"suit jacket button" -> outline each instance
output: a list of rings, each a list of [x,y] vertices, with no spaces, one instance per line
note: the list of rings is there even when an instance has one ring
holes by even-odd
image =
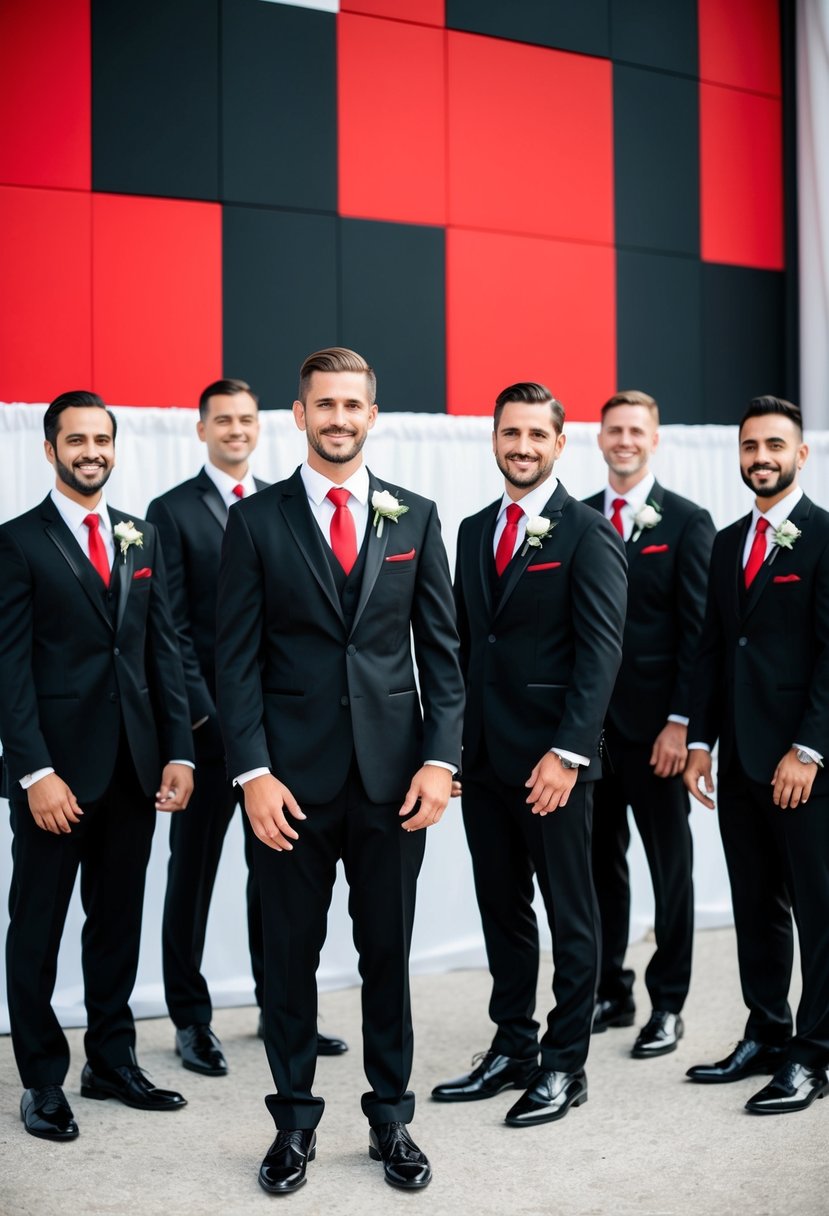
[[[496,636],[492,634],[490,634],[487,639],[489,643],[495,643],[496,641]]]
[[[349,705],[349,698],[347,695],[343,695],[340,699],[341,706],[346,707]]]
[[[117,658],[120,654],[120,649],[117,647],[115,647],[113,653]]]
[[[109,694],[109,698],[110,702],[116,702],[118,698],[116,693],[113,692]]]
[[[738,640],[738,645],[742,647],[746,646],[748,643],[748,637],[740,637]]]
[[[347,653],[350,657],[357,653],[357,648],[353,644],[349,644],[347,648]]]

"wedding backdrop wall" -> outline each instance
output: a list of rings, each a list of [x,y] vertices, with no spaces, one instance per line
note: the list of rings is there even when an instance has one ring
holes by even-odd
[[[386,478],[436,499],[451,560],[460,519],[499,495],[502,485],[491,455],[489,419],[381,413],[368,445],[369,464]],[[486,963],[459,805],[451,803],[439,827],[430,829],[419,892],[412,960],[414,971],[435,971]],[[205,450],[195,437],[195,411],[118,408],[117,466],[106,491],[111,503],[140,515],[152,497],[196,472]],[[665,426],[654,468],[668,486],[709,507],[717,526],[723,526],[749,509],[750,497],[739,478],[734,428]],[[244,923],[244,870],[241,828],[237,815],[224,849],[208,930],[205,970],[217,1005],[253,1002]],[[42,405],[0,405],[0,437],[4,474],[0,482],[0,519],[8,519],[37,503],[52,487],[52,472],[42,453]],[[137,1014],[147,1016],[164,1013],[160,952],[160,925],[166,873],[168,820],[159,814],[148,879],[140,968],[133,1004]],[[729,889],[714,815],[695,805],[691,818],[695,844],[696,917],[699,928],[730,923]],[[595,444],[596,425],[573,422],[565,428],[569,440],[556,472],[572,494],[582,498],[603,484],[605,467]],[[303,440],[287,410],[263,414],[263,435],[255,456],[255,471],[263,478],[275,480],[288,474],[303,457]],[[341,987],[359,982],[342,878],[336,888],[319,976],[322,987]],[[82,913],[76,893],[64,935],[55,1002],[61,1021],[75,1025],[84,1021],[79,950]],[[652,923],[652,895],[645,857],[636,837],[631,855],[633,895],[632,936],[640,936]],[[829,432],[810,435],[812,450],[803,479],[807,492],[825,505],[829,471]],[[10,835],[5,805],[0,822],[0,936],[8,925],[5,898],[10,874]],[[0,1030],[8,1030],[4,975],[0,995]]]

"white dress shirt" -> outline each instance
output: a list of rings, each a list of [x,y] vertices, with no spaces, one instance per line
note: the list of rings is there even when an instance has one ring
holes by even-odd
[[[257,488],[253,474],[250,468],[242,479],[235,478],[219,469],[208,460],[204,466],[204,470],[219,492],[225,504],[228,509],[238,501],[238,496],[234,491],[236,486],[240,484],[244,491],[244,497],[248,497],[256,493]]]
[[[655,482],[654,474],[650,473],[625,493],[620,493],[608,484],[605,488],[604,497],[604,513],[609,520],[613,514],[613,501],[618,498],[625,498],[625,505],[621,509],[621,514],[623,530],[623,538],[626,543],[632,536],[634,529],[634,517],[646,503],[653,489]]]

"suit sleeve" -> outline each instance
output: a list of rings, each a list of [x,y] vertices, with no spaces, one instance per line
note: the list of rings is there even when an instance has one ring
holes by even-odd
[[[704,618],[699,643],[693,665],[690,692],[688,742],[703,742],[712,750],[721,731],[722,693],[721,684],[725,667],[725,638],[718,599],[715,591],[718,581],[717,566],[723,564],[718,559],[722,549],[721,534],[715,540],[713,547]]]
[[[147,620],[147,670],[155,695],[153,701],[155,707],[163,765],[172,760],[194,760],[193,738],[183,669],[168,599],[164,558],[156,535],[152,560],[153,574]]]
[[[5,530],[0,530],[0,733],[9,783],[16,783],[24,776],[41,768],[52,767],[49,751],[41,730],[32,666],[34,631],[33,605],[34,595],[32,571],[24,555],[12,537]]]
[[[462,555],[463,539],[466,520],[461,525],[458,533],[456,553],[455,574],[453,589],[457,627],[460,645],[459,657],[461,669],[464,679],[467,678],[469,663],[470,637],[469,619],[466,604],[466,593],[464,584]]]
[[[459,644],[451,579],[436,509],[432,503],[426,525],[412,604],[412,627],[424,720],[423,757],[452,763],[456,769],[460,769],[464,692],[464,686],[459,663]]]
[[[191,724],[216,714],[216,708],[201,669],[192,638],[191,627],[191,615],[185,576],[186,563],[181,528],[163,499],[155,499],[148,508],[147,519],[155,525],[161,541],[167,576],[167,588],[170,610],[178,642],[185,678]]]
[[[795,738],[789,741],[813,749],[825,757],[829,756],[829,543],[819,555],[815,573],[813,608],[813,625],[817,657],[812,671],[806,708]]]
[[[675,608],[678,626],[677,669],[670,702],[669,713],[688,718],[690,711],[690,696],[691,682],[705,613],[706,593],[712,546],[716,532],[709,513],[705,510],[700,510],[689,519],[680,539],[677,560],[677,576],[674,583],[676,597]]]

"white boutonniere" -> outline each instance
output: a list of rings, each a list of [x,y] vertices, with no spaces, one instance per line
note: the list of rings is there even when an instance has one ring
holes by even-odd
[[[556,525],[546,517],[528,517],[525,534],[525,542],[520,555],[525,556],[529,548],[541,548],[544,540],[548,538]]]
[[[651,502],[646,502],[636,513],[633,518],[634,530],[630,540],[635,543],[639,538],[644,530],[649,530],[656,526],[661,522],[662,514],[657,506]]]
[[[772,537],[773,544],[778,547],[791,550],[795,541],[803,534],[790,519],[785,519],[774,531]]]
[[[143,547],[143,533],[136,528],[132,520],[128,520],[117,523],[113,529],[113,534],[116,540],[120,542],[120,550],[124,561],[126,561],[127,552],[131,546]]]
[[[409,508],[398,500],[390,491],[374,491],[371,500],[371,506],[374,512],[373,525],[376,529],[378,539],[382,536],[383,526],[386,519],[396,523],[402,515],[408,512]]]

